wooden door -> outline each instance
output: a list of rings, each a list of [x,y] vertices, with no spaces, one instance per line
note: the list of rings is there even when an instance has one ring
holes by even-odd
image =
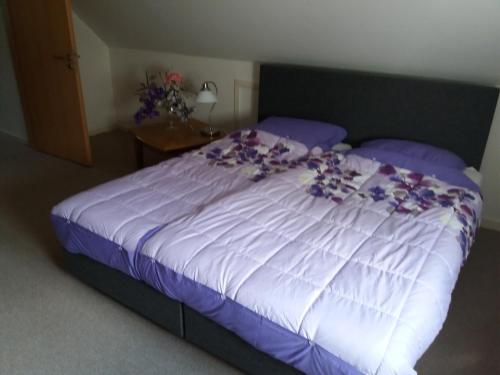
[[[37,150],[85,165],[91,165],[91,155],[83,101],[73,28],[71,6],[70,0],[7,0],[13,60],[26,122],[29,143]]]

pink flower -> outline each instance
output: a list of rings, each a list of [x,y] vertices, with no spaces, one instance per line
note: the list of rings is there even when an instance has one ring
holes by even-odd
[[[167,72],[165,76],[165,80],[166,84],[170,84],[176,82],[174,83],[180,84],[183,78],[181,74],[176,72]]]

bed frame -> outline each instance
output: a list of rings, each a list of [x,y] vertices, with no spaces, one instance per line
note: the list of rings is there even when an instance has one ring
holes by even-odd
[[[383,137],[400,138],[424,142],[448,149],[461,156],[469,165],[479,168],[488,136],[499,93],[497,88],[453,82],[358,72],[306,67],[263,64],[260,69],[259,120],[272,116],[286,116],[325,121],[343,126],[348,132],[347,142],[356,145],[366,139]],[[83,281],[176,335],[198,346],[249,374],[299,374],[299,371],[257,350],[234,334],[185,305],[169,298],[143,283],[86,257],[64,251],[67,270]]]

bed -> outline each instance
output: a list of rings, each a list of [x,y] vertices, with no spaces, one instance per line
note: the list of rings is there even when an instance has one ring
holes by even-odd
[[[314,219],[324,229],[320,233],[304,235],[308,238],[329,238],[325,225],[339,221],[357,233],[366,232],[366,224],[356,227],[354,218],[387,212],[387,199],[378,199],[382,193],[374,188],[387,186],[396,176],[409,175],[405,170],[384,168],[385,165],[354,154],[337,163],[341,170],[363,170],[366,177],[341,207],[342,219],[333,220],[332,212],[339,213],[338,202],[327,206],[315,196],[312,181],[316,180],[318,168],[309,169],[307,164],[252,185],[244,184],[232,191],[230,197],[216,196],[207,205],[201,199],[195,209],[173,218],[164,226],[164,220],[149,224],[127,246],[134,254],[114,263],[99,259],[100,247],[111,246],[113,254],[122,254],[125,241],[105,243],[92,237],[97,234],[88,228],[75,227],[74,231],[87,230],[86,256],[77,254],[82,246],[78,241],[68,241],[67,232],[58,233],[65,246],[69,269],[82,279],[175,333],[219,356],[249,373],[296,373],[298,369],[308,373],[348,373],[412,374],[412,365],[433,339],[445,317],[450,295],[465,254],[453,250],[440,254],[462,230],[454,225],[444,225],[430,214],[431,225],[423,225],[410,241],[427,234],[431,248],[423,245],[425,257],[413,259],[420,266],[400,269],[408,257],[396,260],[393,269],[381,268],[359,280],[381,281],[380,272],[397,276],[379,282],[397,283],[380,289],[380,299],[368,303],[369,296],[351,295],[350,302],[361,302],[386,318],[395,315],[399,318],[409,309],[408,321],[415,310],[425,319],[438,315],[430,326],[417,326],[416,330],[429,329],[429,333],[418,338],[422,343],[401,349],[415,352],[400,354],[389,341],[403,342],[408,326],[396,330],[402,319],[388,320],[380,324],[380,331],[387,332],[380,350],[371,351],[361,345],[358,352],[346,353],[336,347],[336,343],[351,336],[360,337],[352,332],[364,327],[365,345],[377,343],[376,329],[370,330],[370,319],[359,319],[365,326],[349,326],[346,332],[334,325],[320,326],[316,323],[326,321],[325,312],[334,311],[339,316],[355,313],[365,314],[365,310],[342,310],[346,295],[336,303],[326,299],[309,319],[293,318],[271,303],[277,297],[271,292],[262,296],[270,303],[251,309],[255,292],[235,287],[248,279],[225,283],[216,276],[236,278],[238,267],[251,273],[265,272],[262,267],[245,269],[243,260],[236,261],[232,266],[216,267],[251,245],[239,241],[238,252],[230,254],[223,252],[234,239],[231,231],[225,230],[202,246],[209,258],[192,263],[190,276],[184,275],[199,246],[193,239],[210,236],[211,231],[199,234],[200,228],[235,227],[248,227],[249,217],[260,223],[248,237],[256,244],[267,231],[259,231],[263,223],[281,223],[267,240],[278,248],[289,246],[293,241],[282,241],[300,228],[308,228],[308,220]],[[293,66],[262,65],[260,77],[259,119],[280,115],[339,123],[348,130],[348,142],[354,145],[371,138],[400,138],[429,143],[456,152],[470,165],[479,168],[498,95],[498,89],[457,83]],[[376,259],[368,258],[369,250],[363,251],[364,237],[358,239],[358,245],[337,250],[335,256],[345,261],[330,263],[331,267],[341,266],[332,274],[325,272],[322,280],[309,279],[291,290],[304,291],[306,285],[321,284],[320,294],[306,293],[302,299],[312,298],[305,312],[320,299],[330,280],[348,269],[370,263],[370,270],[376,269]],[[445,302],[424,312],[407,307],[426,300],[411,297],[414,283],[433,251],[438,259],[454,254],[445,262],[441,262],[422,283]],[[435,244],[443,238],[426,229],[441,225],[438,232],[450,232],[450,240],[442,247]],[[380,221],[375,220],[369,237],[384,240],[388,250],[392,242],[376,231]],[[298,227],[280,231],[291,214],[295,213]],[[472,193],[470,209],[480,216],[479,196]],[[333,247],[356,236],[332,237],[327,242]],[[314,162],[327,164],[342,157],[331,153]],[[350,290],[348,281],[341,278],[342,292],[363,294],[363,290]],[[186,249],[187,259],[168,261],[180,249]],[[274,214],[273,220],[254,210],[266,203],[265,215]],[[283,203],[278,197],[286,197],[290,190],[295,198]],[[262,251],[263,264],[275,254]],[[386,291],[402,290],[403,295],[392,297]],[[396,351],[389,361],[384,361],[386,351]],[[327,337],[324,332],[338,330],[337,336]],[[57,225],[74,225],[71,221],[59,224],[60,216],[54,219]],[[435,278],[441,271],[448,277],[445,281]],[[211,256],[220,256],[221,262],[209,262]],[[324,248],[314,241],[308,246]],[[145,280],[154,290],[135,279]],[[357,255],[348,249],[362,249]],[[283,302],[291,303],[295,300],[284,298]],[[446,212],[454,212],[447,203]],[[309,170],[309,180],[302,177]],[[318,273],[303,274],[310,278]],[[224,283],[229,289],[217,288]],[[410,303],[396,304],[399,299]],[[126,229],[123,238],[130,236]],[[211,281],[203,276],[214,276]],[[239,295],[248,302],[237,299]]]

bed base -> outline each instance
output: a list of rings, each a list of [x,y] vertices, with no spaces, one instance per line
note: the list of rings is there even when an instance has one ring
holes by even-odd
[[[162,294],[146,284],[119,271],[108,267],[83,255],[63,251],[65,267],[72,274],[85,283],[103,293],[177,336],[197,346],[248,374],[263,375],[281,374],[286,375],[295,375],[302,374],[298,370],[256,349],[231,332],[185,305]]]

